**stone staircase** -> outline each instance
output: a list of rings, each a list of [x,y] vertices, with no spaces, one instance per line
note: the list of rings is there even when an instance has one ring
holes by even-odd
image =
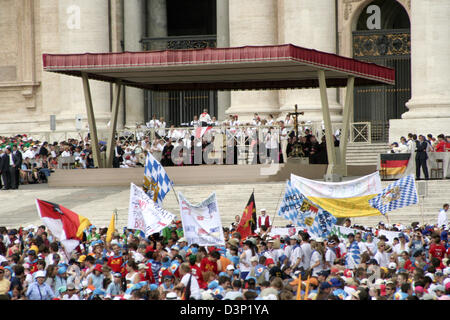
[[[347,147],[347,155],[346,159],[347,161],[347,165],[377,165],[378,160],[378,156],[380,153],[384,153],[389,150],[389,145],[386,143],[349,143]]]

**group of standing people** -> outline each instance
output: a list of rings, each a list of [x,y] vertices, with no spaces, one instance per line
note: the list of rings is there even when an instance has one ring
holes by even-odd
[[[396,142],[391,144],[391,153],[415,153],[416,176],[416,180],[420,180],[422,170],[425,180],[429,180],[428,165],[427,167],[428,153],[431,152],[446,152],[450,151],[450,135],[439,134],[436,139],[431,133],[426,136],[409,133],[408,138],[402,137],[400,139],[400,143]]]
[[[2,190],[17,189],[19,188],[20,180],[20,172],[22,165],[22,153],[18,149],[16,145],[11,146],[7,146],[4,151],[4,152],[0,157],[0,172],[1,176],[0,183],[0,187]]]

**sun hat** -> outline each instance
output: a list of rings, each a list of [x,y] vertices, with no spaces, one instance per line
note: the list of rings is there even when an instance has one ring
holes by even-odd
[[[37,271],[35,274],[35,278],[44,277],[45,279],[46,275],[46,272],[41,270],[42,271]]]
[[[167,292],[166,299],[167,300],[177,300],[178,297],[176,293],[174,292],[169,292],[168,294]]]
[[[394,270],[397,269],[397,264],[395,262],[391,262],[390,264],[389,262],[388,269]]]

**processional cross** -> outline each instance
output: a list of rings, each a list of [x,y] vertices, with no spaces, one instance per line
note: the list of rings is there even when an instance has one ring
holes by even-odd
[[[292,157],[304,157],[304,153],[301,145],[298,139],[299,134],[298,129],[298,115],[304,115],[304,112],[298,112],[298,107],[296,103],[295,108],[295,112],[288,113],[289,116],[293,116],[294,118],[294,125],[295,135],[297,139],[296,140],[289,155],[287,156]]]
[[[298,115],[304,115],[304,112],[298,112],[298,107],[296,103],[295,108],[295,112],[288,113],[289,116],[293,116],[294,118],[294,128],[296,135],[297,139],[298,137]]]

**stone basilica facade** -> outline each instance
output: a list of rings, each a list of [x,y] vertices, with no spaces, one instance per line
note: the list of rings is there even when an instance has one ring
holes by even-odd
[[[42,53],[117,52],[172,48],[168,45],[176,40],[196,47],[200,43],[219,47],[255,45],[291,44],[385,65],[396,69],[397,83],[395,87],[355,88],[353,121],[368,121],[380,126],[386,133],[386,141],[397,141],[400,136],[412,131],[425,134],[450,133],[450,1],[444,0],[182,0],[0,0],[0,34],[2,41],[0,60],[0,134],[50,131],[50,115],[56,116],[56,131],[74,131],[77,125],[75,119],[80,118],[84,129],[87,121],[82,84],[80,79],[42,71]],[[185,95],[182,101],[167,95],[156,96],[138,89],[126,88],[119,115],[119,127],[132,127],[145,122],[156,112],[170,120],[177,115],[176,124],[191,120],[191,113],[206,106],[219,120],[236,113],[242,119],[250,119],[254,112],[282,117],[293,110],[295,103],[304,111],[306,120],[321,121],[320,100],[318,89],[231,92],[206,93],[206,105],[189,103]],[[108,84],[92,81],[91,86],[98,129],[105,129],[110,119],[113,88]],[[343,89],[327,89],[332,122],[340,122],[342,118],[342,106],[345,96]],[[186,114],[186,119],[179,118],[179,114]]]

